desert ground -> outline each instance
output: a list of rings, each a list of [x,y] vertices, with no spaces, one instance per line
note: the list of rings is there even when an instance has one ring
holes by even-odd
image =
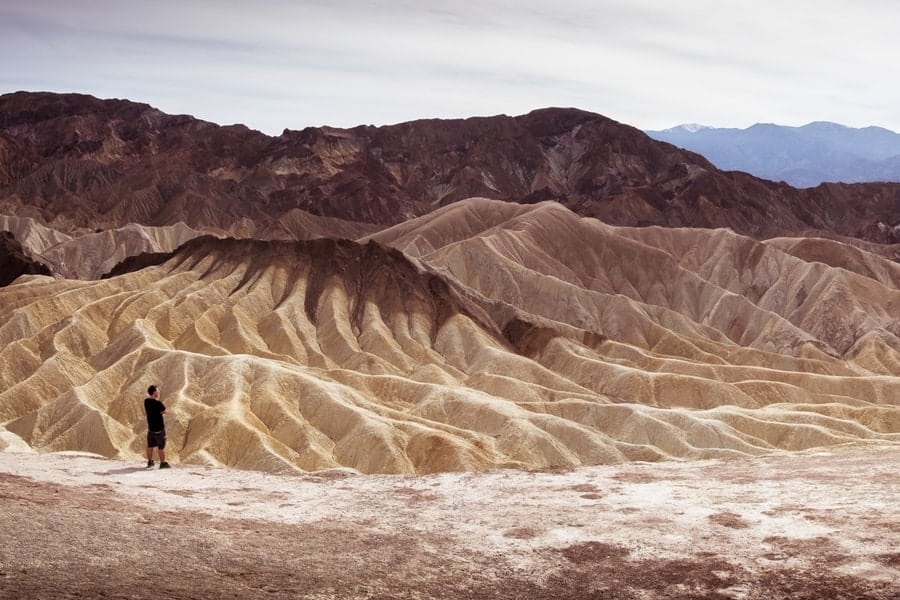
[[[538,598],[897,599],[900,589],[900,446],[845,446],[808,452],[725,459],[583,467],[541,471],[501,470],[424,475],[363,475],[345,468],[305,474],[281,474],[180,464],[167,471],[81,453],[0,453],[0,598]]]

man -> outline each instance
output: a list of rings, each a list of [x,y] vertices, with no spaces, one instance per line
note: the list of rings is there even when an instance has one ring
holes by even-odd
[[[147,392],[149,397],[145,399],[144,404],[148,427],[147,442],[147,468],[154,467],[153,454],[153,447],[157,448],[160,462],[160,469],[170,468],[165,456],[166,435],[163,415],[166,411],[166,407],[159,399],[159,387],[155,385],[149,385]]]

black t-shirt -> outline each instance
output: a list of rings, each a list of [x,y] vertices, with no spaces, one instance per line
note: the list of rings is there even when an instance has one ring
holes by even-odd
[[[163,403],[156,399],[148,397],[144,402],[147,419],[148,429],[151,431],[163,431],[165,427],[163,416],[162,414],[166,409]]]

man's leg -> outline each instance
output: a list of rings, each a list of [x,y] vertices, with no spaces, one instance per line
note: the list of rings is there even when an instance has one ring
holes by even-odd
[[[158,441],[157,447],[160,460],[160,468],[170,468],[166,460],[165,448],[166,446],[166,440],[165,433],[162,433],[162,437]]]

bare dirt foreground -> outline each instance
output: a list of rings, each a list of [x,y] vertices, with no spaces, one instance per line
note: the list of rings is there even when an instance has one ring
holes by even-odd
[[[167,471],[82,455],[0,453],[0,598],[597,598],[900,599],[900,446],[885,446],[729,460],[589,467],[553,472],[504,471],[423,476],[362,476],[340,470],[296,476],[179,465]]]

